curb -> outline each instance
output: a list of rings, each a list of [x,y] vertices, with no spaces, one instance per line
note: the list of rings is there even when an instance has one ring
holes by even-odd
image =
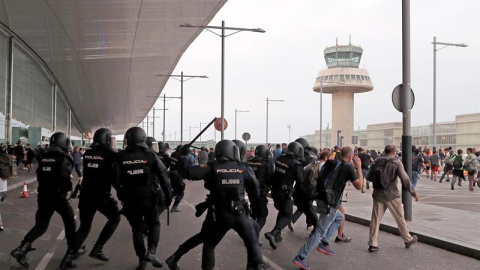
[[[433,237],[433,236],[411,230],[410,233],[418,236],[419,243],[420,242],[446,250],[450,252],[466,256],[480,260],[480,250],[473,248],[467,247],[459,244],[444,240],[440,239],[440,237]],[[370,226],[370,220],[347,214],[346,215],[346,220],[351,222],[366,226]],[[399,236],[399,231],[397,227],[390,226],[382,223],[380,226],[380,230],[386,232],[394,234]]]

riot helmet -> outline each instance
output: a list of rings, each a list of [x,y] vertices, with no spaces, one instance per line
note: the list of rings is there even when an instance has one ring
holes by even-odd
[[[152,149],[153,147],[153,142],[156,142],[155,138],[151,137],[147,137],[146,139],[146,143],[148,147],[148,148]]]
[[[256,157],[260,157],[266,160],[269,158],[270,154],[270,152],[267,146],[263,145],[260,145],[256,147],[255,151],[255,155]]]
[[[164,142],[158,142],[158,147],[160,152],[165,152],[166,150],[166,146]]]
[[[180,150],[180,154],[183,156],[185,156],[189,154],[190,154],[190,147],[187,143],[187,145],[183,145]]]
[[[215,149],[215,156],[217,160],[225,160],[240,161],[239,149],[237,145],[231,141],[229,140],[222,140],[216,144]]]
[[[184,145],[178,145],[176,148],[175,152],[176,152],[180,153],[183,146]]]
[[[146,142],[146,137],[147,137],[145,132],[142,128],[138,127],[133,127],[129,129],[128,129],[126,133],[125,134],[125,138],[127,146],[137,146],[145,148],[148,148],[148,145],[144,142]]]
[[[66,134],[62,132],[55,132],[50,138],[50,149],[53,151],[58,151],[62,150],[68,152],[72,151],[72,146],[70,140]]]
[[[289,153],[290,152],[294,154],[297,159],[303,159],[304,155],[304,150],[301,144],[297,142],[292,142],[288,145],[287,149]]]
[[[241,142],[243,141],[237,140],[232,140],[232,142],[236,144],[239,149],[240,157],[241,160],[243,160],[246,154],[246,149],[247,151],[245,143]]]
[[[112,133],[109,129],[105,128],[99,128],[94,134],[93,139],[93,143],[89,146],[91,147],[95,147],[101,145],[105,146],[112,147]]]
[[[304,149],[308,146],[309,146],[309,145],[308,141],[304,138],[299,138],[294,141],[297,142],[301,144]]]

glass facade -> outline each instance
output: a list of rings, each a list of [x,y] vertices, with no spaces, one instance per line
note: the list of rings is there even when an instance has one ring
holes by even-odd
[[[354,46],[336,46],[325,49],[324,54],[326,63],[328,68],[343,67],[351,67],[358,68],[360,63],[361,57],[363,52],[362,48]]]
[[[52,84],[46,76],[40,66],[25,52],[16,46],[14,48],[13,96],[13,112],[14,126],[35,127],[43,127],[48,129],[52,128],[53,99],[52,90]]]
[[[52,132],[54,125],[54,105],[56,106],[56,131],[68,133],[69,115],[69,106],[66,98],[62,96],[61,91],[57,91],[57,102],[54,104],[54,81],[48,76],[42,62],[29,53],[28,48],[22,45],[18,40],[14,38],[13,55],[12,86],[13,84],[12,97],[12,128],[11,143],[19,139],[31,140],[34,145],[40,140],[34,136],[28,139],[31,129],[33,135],[35,130],[46,130],[41,134]],[[5,143],[7,140],[7,125],[6,121],[8,80],[10,40],[10,36],[0,31],[0,142]],[[72,118],[72,126],[71,135],[81,137],[81,133],[78,130],[76,121]],[[5,29],[6,33],[8,33],[8,29]]]

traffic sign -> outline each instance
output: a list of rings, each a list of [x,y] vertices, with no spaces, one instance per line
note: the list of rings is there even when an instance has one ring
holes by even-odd
[[[242,139],[246,141],[250,140],[251,136],[248,132],[246,132],[242,134]]]
[[[392,102],[396,110],[400,112],[403,112],[403,110],[410,110],[413,108],[415,101],[415,96],[413,91],[410,87],[411,102],[410,108],[402,108],[402,103],[401,92],[402,84],[401,84],[397,86],[396,86],[393,91],[392,94]]]

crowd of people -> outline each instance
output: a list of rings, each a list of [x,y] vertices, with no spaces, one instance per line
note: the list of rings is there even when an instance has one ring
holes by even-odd
[[[126,149],[115,149],[110,130],[103,128],[96,131],[89,149],[72,148],[67,135],[60,132],[53,134],[48,147],[38,149],[34,155],[38,161],[38,206],[34,225],[11,255],[22,267],[29,268],[27,253],[33,250],[32,243],[47,231],[52,214],[56,212],[60,214],[64,223],[68,249],[60,265],[60,269],[74,269],[77,261],[87,250],[84,242],[90,232],[94,215],[98,211],[108,219],[88,256],[106,262],[110,259],[103,251],[124,215],[132,228],[134,249],[139,261],[137,269],[145,269],[149,263],[158,269],[164,265],[156,256],[156,250],[159,245],[160,223],[159,217],[165,210],[174,213],[181,212],[180,203],[185,195],[186,179],[194,181],[202,180],[209,193],[206,199],[195,207],[197,218],[207,213],[200,232],[185,241],[165,262],[170,269],[178,270],[181,257],[197,246],[203,244],[201,268],[206,270],[215,268],[215,248],[230,229],[234,229],[244,242],[247,252],[247,270],[259,270],[271,268],[264,262],[261,249],[263,238],[273,250],[283,241],[282,232],[286,227],[293,232],[300,216],[304,213],[307,228],[311,230],[310,236],[293,259],[294,264],[303,269],[311,269],[307,263],[307,257],[314,249],[326,255],[335,255],[330,245],[331,241],[348,243],[352,240],[344,234],[345,210],[342,204],[347,183],[362,192],[373,187],[373,203],[368,245],[368,252],[379,251],[378,231],[384,212],[389,209],[398,226],[405,248],[409,248],[418,241],[417,236],[410,234],[404,218],[400,184],[418,201],[420,197],[415,190],[419,177],[424,174],[433,182],[444,171],[438,182],[451,180],[451,188],[468,178],[471,192],[478,181],[480,153],[474,148],[468,148],[466,157],[461,150],[444,149],[438,151],[413,147],[412,180],[405,170],[394,145],[386,145],[383,151],[368,151],[359,147],[335,147],[318,151],[302,137],[288,144],[262,145],[248,149],[243,142],[236,140],[222,140],[213,148],[194,149],[191,145],[178,145],[173,152],[168,145],[146,136],[145,131],[138,127],[132,127],[125,134]],[[268,205],[270,198],[277,212],[273,228],[267,228],[261,238],[261,233],[270,215]],[[79,198],[79,211],[80,225],[77,229],[70,198]],[[28,153],[19,142],[12,152],[20,160],[28,159]],[[75,169],[80,181],[74,191],[71,176]],[[117,200],[112,194],[112,186],[123,207],[119,209]],[[4,181],[0,181],[0,198],[4,195],[2,185]]]

